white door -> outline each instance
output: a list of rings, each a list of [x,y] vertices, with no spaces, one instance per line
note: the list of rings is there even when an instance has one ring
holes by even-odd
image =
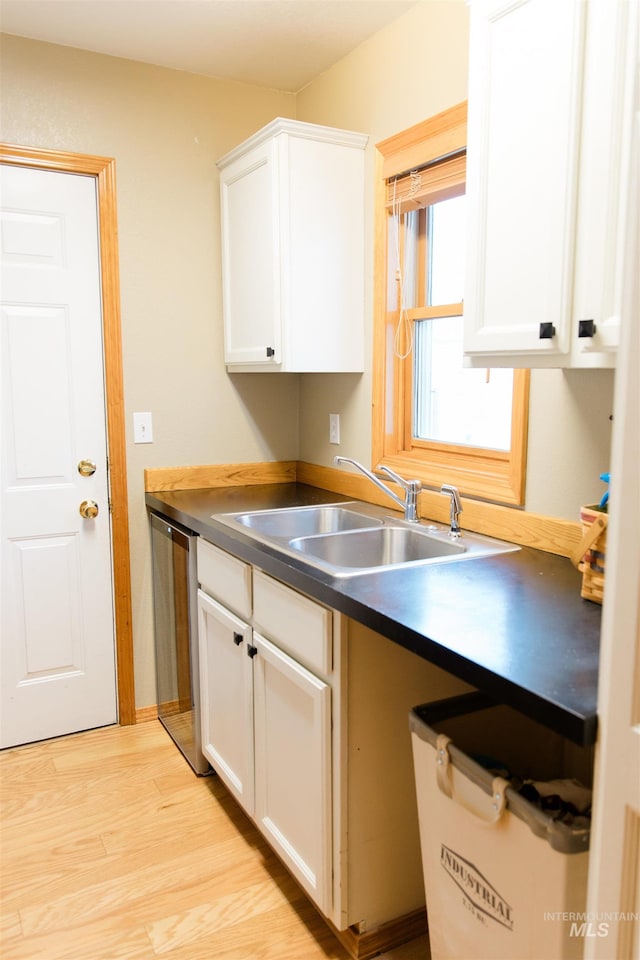
[[[1,682],[0,745],[6,747],[116,722],[117,715],[103,365],[98,233],[95,178],[1,164],[1,291],[0,364],[2,411],[0,422],[1,478],[0,503],[1,569]],[[79,508],[85,500],[97,504],[98,516],[83,518]]]
[[[636,960],[640,955],[640,496],[640,380],[637,373],[640,354],[640,283],[637,266],[640,253],[640,193],[637,176],[630,206],[633,215],[627,237],[626,276],[615,397],[611,473],[611,503],[607,536],[607,577],[603,610],[598,710],[599,714],[598,754],[595,783],[593,827],[591,841],[588,910],[589,923],[584,955],[589,960]],[[640,158],[640,113],[636,104],[633,168],[637,171]]]

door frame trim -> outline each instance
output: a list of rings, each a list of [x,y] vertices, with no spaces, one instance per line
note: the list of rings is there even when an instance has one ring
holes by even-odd
[[[111,158],[0,143],[0,162],[10,165],[24,166],[96,177],[99,227],[105,389],[109,466],[116,657],[119,724],[126,725],[136,723],[132,623],[128,505],[120,302],[115,166],[115,160]]]

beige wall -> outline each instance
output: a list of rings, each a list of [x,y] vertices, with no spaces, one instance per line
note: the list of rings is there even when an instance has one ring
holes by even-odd
[[[137,707],[155,703],[149,546],[143,488],[144,467],[294,458],[298,457],[298,377],[227,376],[223,363],[222,342],[217,158],[276,116],[295,116],[295,96],[17,38],[3,36],[0,138],[6,142],[116,158],[130,523],[131,527],[132,594]],[[132,411],[152,411],[154,443],[133,445]]]
[[[367,210],[366,369],[362,376],[324,376],[302,377],[300,384],[300,459],[329,466],[336,451],[371,466],[371,362],[373,295],[373,188],[375,144],[467,98],[468,11],[464,0],[437,0],[420,4],[366,42],[299,93],[297,99],[297,119],[366,132],[370,138],[367,150]],[[339,449],[329,443],[328,413],[339,413],[341,418],[341,443]]]
[[[155,703],[150,572],[142,474],[144,467],[297,458],[328,465],[336,448],[328,444],[328,413],[341,413],[342,440],[340,452],[370,463],[370,346],[373,238],[369,228],[367,254],[367,371],[362,375],[226,375],[222,354],[218,181],[214,160],[278,115],[368,132],[368,197],[372,192],[374,143],[466,98],[467,9],[464,0],[430,0],[419,5],[358,48],[296,96],[11,37],[2,37],[2,105],[0,139],[11,143],[116,157],[132,566],[132,587],[137,707]],[[581,502],[592,502],[601,492],[597,474],[608,467],[611,373],[540,371],[533,378],[527,508],[573,519]],[[133,410],[153,411],[154,444],[134,445],[131,431]],[[371,200],[367,225],[372,226]]]

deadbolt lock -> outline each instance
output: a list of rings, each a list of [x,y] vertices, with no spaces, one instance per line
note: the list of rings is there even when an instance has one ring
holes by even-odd
[[[79,511],[81,516],[86,519],[93,519],[99,514],[99,506],[94,500],[85,500],[80,504]]]
[[[96,463],[88,459],[84,459],[79,461],[77,469],[79,474],[84,477],[89,477],[93,475],[96,471]]]

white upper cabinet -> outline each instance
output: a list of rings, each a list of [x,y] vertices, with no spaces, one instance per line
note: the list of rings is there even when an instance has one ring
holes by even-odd
[[[638,4],[616,0],[471,0],[467,189],[470,203],[465,296],[465,353],[471,366],[555,367],[614,367],[620,311],[623,242],[628,204],[633,97],[638,51]]]
[[[335,372],[361,372],[364,368],[364,150],[368,139],[365,135],[278,118],[217,162],[220,171],[225,361],[230,371]]]

